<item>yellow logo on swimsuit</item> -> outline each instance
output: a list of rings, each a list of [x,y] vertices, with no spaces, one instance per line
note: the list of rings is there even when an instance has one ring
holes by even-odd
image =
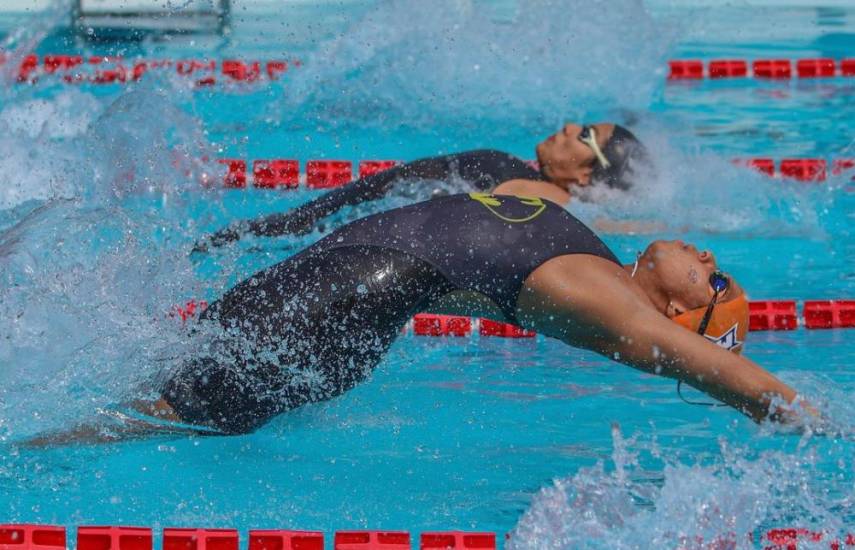
[[[538,216],[546,209],[546,205],[541,198],[533,197],[511,196],[497,196],[486,193],[472,192],[468,194],[472,199],[479,202],[487,208],[493,214],[504,221],[511,223],[522,223],[530,221],[534,219]],[[525,217],[509,217],[504,215],[497,210],[509,201],[516,201],[524,205],[534,208],[534,211]]]

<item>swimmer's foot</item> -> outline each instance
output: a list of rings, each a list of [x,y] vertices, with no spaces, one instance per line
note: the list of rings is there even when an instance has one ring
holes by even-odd
[[[122,410],[112,409],[99,410],[100,419],[94,422],[81,424],[68,430],[39,435],[20,443],[23,448],[39,448],[76,445],[91,445],[137,439],[159,435],[212,435],[218,433],[216,430],[184,424],[167,402],[161,399],[153,402],[147,401],[135,401],[124,406]]]

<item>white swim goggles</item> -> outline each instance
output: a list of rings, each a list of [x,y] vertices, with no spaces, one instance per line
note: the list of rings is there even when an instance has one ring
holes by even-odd
[[[606,169],[610,167],[611,165],[599,146],[596,140],[596,131],[592,126],[584,125],[578,136],[579,141],[588,146],[595,154],[602,168]]]

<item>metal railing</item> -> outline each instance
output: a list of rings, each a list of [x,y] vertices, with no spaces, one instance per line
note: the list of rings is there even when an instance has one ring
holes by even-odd
[[[231,0],[191,0],[184,6],[173,9],[162,9],[162,1],[150,0],[151,10],[147,7],[145,1],[141,1],[132,9],[121,9],[125,2],[104,0],[73,0],[71,11],[71,26],[81,36],[91,38],[127,37],[135,35],[142,36],[152,34],[225,34],[229,28],[231,9]]]

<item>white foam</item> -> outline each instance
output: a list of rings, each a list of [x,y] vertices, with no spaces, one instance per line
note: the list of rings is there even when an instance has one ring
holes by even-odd
[[[558,479],[540,491],[513,531],[508,545],[509,549],[666,548],[699,548],[703,547],[756,548],[747,535],[773,527],[808,527],[839,535],[848,527],[846,514],[851,513],[851,496],[836,494],[834,478],[851,479],[855,465],[852,460],[837,460],[838,453],[845,453],[846,443],[822,438],[804,440],[804,445],[793,453],[772,450],[756,452],[730,443],[723,436],[719,441],[719,453],[712,459],[694,456],[687,462],[638,437],[625,440],[616,426],[613,430],[613,450],[611,464],[600,462],[569,477]]]

